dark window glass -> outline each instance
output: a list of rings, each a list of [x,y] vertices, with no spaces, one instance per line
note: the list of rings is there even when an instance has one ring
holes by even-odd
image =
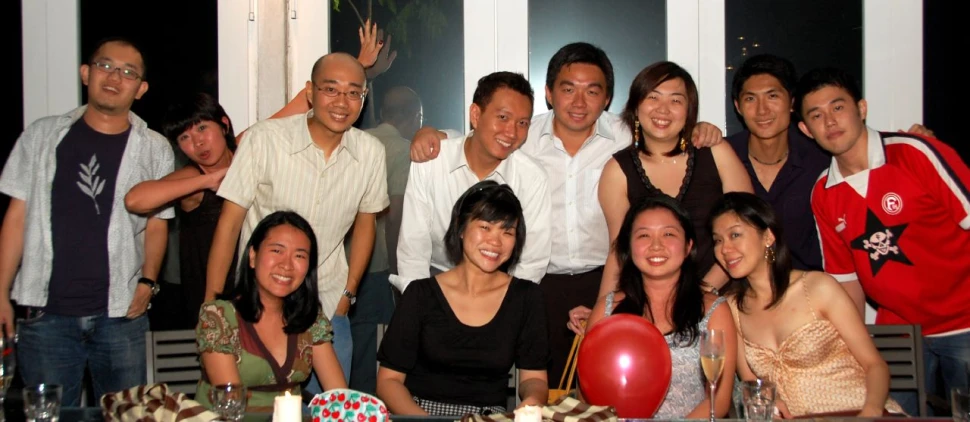
[[[726,52],[726,80],[727,134],[735,133],[743,129],[743,122],[735,111],[731,95],[734,72],[749,56],[766,53],[777,55],[792,61],[799,75],[813,68],[824,66],[839,66],[856,77],[861,87],[863,75],[863,21],[862,0],[824,0],[802,1],[754,0],[725,0]]]
[[[924,96],[923,101],[925,125],[934,131],[935,136],[953,146],[965,161],[970,162],[970,144],[961,140],[963,120],[970,112],[967,100],[970,95],[970,89],[963,79],[964,75],[963,58],[961,53],[970,50],[970,37],[967,37],[962,26],[962,9],[958,10],[959,2],[949,2],[930,0],[924,0],[924,37],[923,78]]]
[[[0,134],[0,163],[5,163],[14,144],[24,129],[23,92],[22,31],[22,10],[20,1],[4,2],[3,10],[2,27],[2,37],[12,46],[19,46],[7,56],[10,61],[7,67],[10,80],[7,91],[9,96],[6,100],[9,105],[6,109],[2,134]],[[10,199],[6,195],[0,195],[0,216],[4,216]]]
[[[424,124],[440,128],[447,128],[461,131],[465,126],[463,53],[463,7],[461,1],[447,0],[388,0],[383,2],[373,1],[341,1],[338,8],[331,8],[330,23],[331,51],[348,53],[356,56],[360,50],[358,29],[368,16],[372,16],[384,33],[391,51],[396,51],[396,58],[388,70],[374,79],[363,113],[356,125],[365,128],[376,126],[380,119],[378,111],[385,92],[395,86],[406,86],[414,90],[422,99]]]
[[[82,0],[79,5],[80,19],[80,50],[82,63],[87,61],[97,43],[103,38],[118,36],[127,37],[140,46],[145,57],[149,89],[141,99],[135,101],[132,110],[146,121],[151,128],[158,130],[167,107],[173,100],[199,92],[205,92],[218,97],[218,75],[217,0],[120,1],[114,0]],[[82,103],[87,103],[87,93],[82,84]]]
[[[614,96],[608,110],[619,113],[624,107],[628,97],[630,84],[638,72],[652,63],[666,59],[666,2],[662,0],[529,0],[529,78],[537,97],[535,106],[536,114],[547,111],[544,99],[546,76],[549,60],[561,47],[572,42],[583,41],[596,45],[606,52],[614,67],[615,81]]]

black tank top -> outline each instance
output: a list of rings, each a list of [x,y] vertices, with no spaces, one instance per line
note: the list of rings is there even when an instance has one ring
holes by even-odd
[[[697,276],[702,277],[715,265],[712,236],[707,227],[707,221],[713,205],[723,194],[722,183],[710,148],[697,149],[691,146],[688,150],[687,170],[679,193],[676,199],[688,213],[693,224],[697,239],[695,260],[699,272]],[[627,180],[627,196],[630,204],[635,204],[650,195],[666,195],[654,186],[644,172],[641,161],[635,148],[631,146],[614,154],[613,158],[617,161]]]
[[[186,302],[194,327],[197,320],[200,308],[204,300],[207,262],[214,234],[222,208],[224,200],[211,190],[205,189],[203,193],[203,199],[197,208],[187,212],[177,206],[179,221],[179,237],[180,275]],[[237,258],[234,256],[226,282],[226,288],[234,284],[236,264]],[[188,165],[202,172],[194,162]]]

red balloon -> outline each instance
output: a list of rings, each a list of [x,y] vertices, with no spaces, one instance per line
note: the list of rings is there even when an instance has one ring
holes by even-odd
[[[614,406],[619,418],[651,418],[659,408],[666,394],[671,378],[671,356],[666,342],[661,332],[643,317],[628,314],[617,314],[604,319],[588,331],[579,348],[577,368],[579,385],[584,398],[589,404]]]

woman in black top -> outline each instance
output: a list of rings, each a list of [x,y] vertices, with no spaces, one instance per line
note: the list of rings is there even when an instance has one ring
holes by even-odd
[[[134,213],[149,213],[173,203],[177,205],[179,221],[179,254],[180,276],[187,313],[192,319],[190,325],[195,326],[206,291],[206,265],[212,240],[224,200],[216,193],[231,163],[236,144],[236,135],[228,115],[213,96],[200,92],[187,100],[171,104],[163,122],[162,132],[189,160],[188,164],[161,179],[141,182],[129,191],[125,199],[127,209]],[[227,285],[232,286],[236,271],[231,271],[227,279]]]
[[[611,241],[615,239],[627,210],[649,196],[664,195],[674,198],[689,214],[699,241],[696,246],[699,272],[708,291],[722,287],[728,280],[727,274],[714,263],[711,236],[707,228],[707,216],[714,202],[727,192],[734,191],[752,192],[751,182],[742,164],[728,143],[723,142],[709,148],[697,149],[692,144],[691,135],[698,119],[699,99],[697,89],[690,74],[677,64],[670,62],[658,62],[643,69],[631,84],[629,100],[621,114],[634,136],[634,144],[616,153],[604,168],[599,185],[599,199],[607,221]],[[616,288],[620,271],[613,253],[607,261],[599,294],[603,296]]]
[[[409,284],[386,332],[378,356],[381,366],[378,373],[377,393],[393,414],[412,415],[460,415],[468,413],[484,414],[505,411],[508,374],[514,363],[519,372],[519,393],[523,405],[544,405],[548,395],[546,367],[548,358],[547,331],[542,295],[536,284],[510,276],[507,271],[517,263],[525,241],[526,231],[521,205],[510,188],[492,181],[483,181],[473,186],[461,196],[454,208],[445,240],[450,258],[456,265],[447,272]]]

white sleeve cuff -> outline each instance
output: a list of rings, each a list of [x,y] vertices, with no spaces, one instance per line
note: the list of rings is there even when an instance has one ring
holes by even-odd
[[[966,230],[970,230],[970,214],[968,214],[968,216],[962,220],[959,224],[962,229]]]
[[[450,129],[440,129],[440,131],[446,134],[446,139],[459,138],[464,136],[464,134],[456,130]]]
[[[842,283],[854,281],[858,281],[858,277],[856,273],[849,273],[845,274],[828,274],[835,279],[840,283]]]

